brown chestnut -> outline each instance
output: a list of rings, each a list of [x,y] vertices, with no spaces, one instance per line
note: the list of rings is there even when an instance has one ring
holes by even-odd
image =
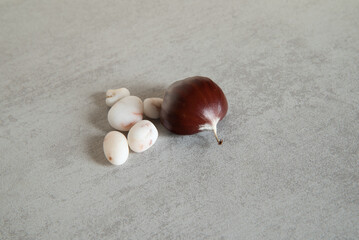
[[[164,96],[160,114],[161,123],[170,131],[176,134],[185,135],[189,135],[197,133],[203,130],[213,130],[217,141],[219,145],[222,144],[223,140],[218,138],[217,133],[217,123],[226,116],[228,105],[226,97],[220,87],[212,80],[206,77],[199,76],[195,76],[177,81],[170,85],[166,91]]]

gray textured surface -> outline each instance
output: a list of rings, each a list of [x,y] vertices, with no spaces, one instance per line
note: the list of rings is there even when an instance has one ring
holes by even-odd
[[[0,4],[0,181],[0,239],[331,239],[359,239],[359,41],[359,1],[353,1],[145,1],[76,1],[2,0]],[[161,95],[164,88],[173,81],[194,75],[203,75],[215,79],[227,95],[230,107],[229,115],[219,124],[219,135],[225,139],[224,146],[218,146],[210,132],[184,137],[170,134],[155,121],[161,135],[154,147],[142,154],[132,153],[126,165],[116,167],[107,163],[102,152],[102,139],[110,129],[106,118],[105,91],[109,88],[126,86],[134,94],[142,98]]]

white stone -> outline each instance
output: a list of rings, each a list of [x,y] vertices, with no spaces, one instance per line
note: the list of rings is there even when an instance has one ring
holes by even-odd
[[[136,123],[143,119],[143,104],[141,99],[135,96],[128,96],[123,98],[112,106],[108,113],[108,121],[111,126],[116,129],[122,131],[127,131]]]
[[[120,88],[118,89],[111,89],[107,90],[106,95],[106,102],[107,106],[112,106],[121,99],[125,97],[130,96],[130,93],[128,89],[126,88]]]
[[[116,131],[110,131],[112,132],[107,133],[104,139],[103,146],[104,153],[106,157],[109,162],[115,165],[120,165],[126,162],[128,158],[129,153],[129,149],[127,140],[125,136],[120,132]]]
[[[154,119],[158,119],[160,116],[161,107],[163,100],[162,98],[148,98],[144,100],[144,114],[148,117]]]
[[[134,125],[130,130],[128,134],[128,143],[130,148],[135,152],[142,152],[150,148],[156,141],[158,137],[158,132],[156,128],[153,123],[147,120],[142,120]]]

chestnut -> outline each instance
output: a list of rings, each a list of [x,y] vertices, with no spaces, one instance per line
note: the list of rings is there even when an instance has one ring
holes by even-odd
[[[219,145],[222,144],[223,140],[218,138],[217,133],[217,123],[225,117],[228,109],[228,102],[221,88],[213,81],[209,78],[200,76],[195,76],[180,80],[175,82],[169,86],[165,93],[161,107],[160,115],[160,119],[163,126],[173,133],[183,135],[189,135],[197,133],[204,130],[212,130]]]

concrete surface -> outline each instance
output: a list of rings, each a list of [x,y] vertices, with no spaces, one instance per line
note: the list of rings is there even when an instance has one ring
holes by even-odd
[[[359,239],[359,1],[216,1],[108,1],[96,0],[88,1],[2,0],[0,4],[0,181],[0,239]],[[126,165],[115,167],[106,162],[102,149],[102,139],[110,129],[106,118],[105,91],[110,88],[127,86],[133,94],[142,98],[162,95],[165,88],[173,81],[195,75],[212,77],[228,96],[230,111],[218,127],[219,135],[224,138],[224,145],[218,147],[210,131],[191,136],[176,136],[169,133],[155,121],[161,135],[154,147],[142,154],[132,153]]]

